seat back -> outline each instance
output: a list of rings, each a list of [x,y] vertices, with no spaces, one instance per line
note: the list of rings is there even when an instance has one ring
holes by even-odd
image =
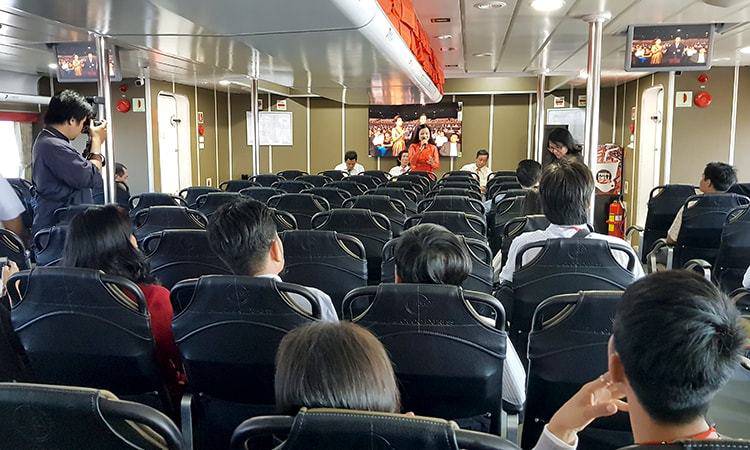
[[[484,205],[481,201],[471,198],[463,196],[437,196],[425,199],[419,202],[417,206],[417,212],[421,213],[425,212],[440,211],[457,211],[479,216],[484,218],[486,213]]]
[[[28,231],[32,228],[34,212],[33,206],[34,202],[34,189],[32,183],[22,178],[8,178],[7,180],[15,192],[17,196],[22,203],[25,209],[22,215],[22,221],[24,226]]]
[[[637,263],[637,257],[630,247],[624,244],[614,244],[601,239],[572,238],[551,239],[522,246],[517,253],[516,268],[513,278],[513,306],[510,330],[510,337],[521,358],[525,360],[528,334],[530,329],[534,312],[539,304],[546,299],[556,295],[573,293],[583,290],[623,290],[634,281],[633,269]],[[623,268],[612,255],[612,250],[627,254],[629,258],[628,269]],[[537,256],[527,263],[523,265],[524,257],[527,252],[538,252]]]
[[[312,322],[320,317],[320,305],[308,290],[293,284],[277,282],[271,278],[219,275],[208,275],[196,280],[187,280],[174,286],[171,294],[173,298],[189,299],[184,308],[173,320],[175,340],[180,351],[189,382],[189,388],[194,392],[233,402],[260,404],[274,404],[274,362],[277,348],[282,338],[293,329]],[[291,294],[302,297],[312,305],[312,315],[304,313],[291,299]]]
[[[185,200],[181,197],[169,194],[161,193],[144,193],[140,195],[132,196],[129,201],[131,217],[135,215],[139,210],[154,206],[180,206],[187,207],[188,205]]]
[[[245,197],[246,197],[265,203],[269,200],[268,199],[274,196],[284,194],[286,191],[273,187],[251,187],[240,190],[240,194]]]
[[[330,178],[334,181],[338,181],[342,180],[347,177],[348,177],[348,173],[344,171],[334,170],[325,170],[327,171],[322,171],[318,173],[318,175],[322,175]]]
[[[222,182],[219,186],[220,190],[228,192],[239,192],[243,189],[251,187],[256,187],[262,185],[260,183],[249,180],[229,180]]]
[[[328,201],[331,208],[341,208],[344,201],[352,196],[348,191],[334,187],[327,187],[317,187],[305,190],[302,193],[317,195],[324,198]]]
[[[142,244],[143,249],[151,268],[151,274],[158,279],[163,286],[170,289],[179,282],[187,279],[198,278],[203,275],[222,274],[231,274],[230,270],[210,248],[207,231],[198,229],[189,229],[182,230],[170,229],[151,234],[146,237]],[[176,312],[185,305],[173,305]]]
[[[646,263],[646,258],[653,248],[656,241],[667,236],[667,233],[677,214],[689,197],[694,196],[696,192],[696,188],[690,185],[676,184],[670,184],[668,185],[658,186],[651,190],[648,203],[647,216],[645,222],[643,237],[641,244],[641,256],[642,262]]]
[[[237,428],[232,438],[232,449],[255,448],[250,444],[254,439],[276,435],[287,436],[286,441],[277,448],[281,450],[291,450],[316,448],[334,450],[389,448],[394,449],[454,450],[512,450],[518,447],[497,436],[459,429],[454,423],[441,419],[413,416],[404,421],[404,415],[363,411],[336,409],[312,409],[302,408],[296,417],[284,416],[270,416],[248,419]]]
[[[743,440],[723,439],[712,439],[708,440],[693,440],[683,441],[667,444],[655,444],[635,445],[624,447],[619,450],[725,450],[729,449],[734,450],[746,450],[750,449],[750,441]]]
[[[278,175],[270,174],[261,174],[248,178],[250,179],[246,180],[255,183],[259,186],[267,187],[271,187],[275,183],[284,179]],[[249,187],[248,185],[244,187]]]
[[[350,176],[347,180],[348,181],[359,183],[365,185],[368,189],[372,189],[383,183],[379,178],[367,175],[362,174]]]
[[[546,229],[550,224],[549,220],[543,215],[531,215],[513,218],[508,220],[503,230],[501,247],[502,255],[502,266],[504,266],[507,260],[507,256],[511,245],[514,239],[524,233]]]
[[[18,383],[0,383],[0,414],[13,420],[16,425],[0,427],[0,438],[4,447],[17,449],[46,448],[64,450],[80,449],[84,442],[95,443],[96,449],[113,450],[127,448],[156,449],[184,449],[182,436],[175,424],[161,412],[142,404],[118,400],[114,395],[108,392],[89,388]]]
[[[35,381],[43,383],[103,388],[120,395],[136,395],[161,390],[162,384],[154,353],[154,345],[145,298],[138,286],[125,278],[107,275],[92,269],[45,267],[17,273],[10,278],[9,285],[18,284],[19,290],[9,289],[13,326],[28,356]]]
[[[498,176],[516,176],[516,171],[514,170],[500,170],[498,171],[492,172],[490,175],[490,179],[491,179]]]
[[[295,178],[295,180],[302,181],[312,184],[315,187],[322,187],[326,184],[333,181],[331,178],[323,175],[305,175]]]
[[[330,205],[326,199],[316,195],[304,193],[284,194],[272,197],[268,201],[268,206],[279,210],[291,213],[296,218],[298,229],[307,230],[311,229],[311,219],[317,213],[330,210]]]
[[[501,182],[497,182],[493,183],[492,187],[487,189],[487,194],[489,197],[493,197],[501,193],[514,189],[522,189],[521,184],[517,181],[503,181]]]
[[[277,175],[285,179],[286,180],[294,180],[302,176],[304,176],[308,175],[308,173],[301,170],[292,169],[288,170],[285,170],[277,173]]]
[[[489,241],[491,247],[495,253],[501,249],[502,245],[503,233],[506,225],[509,221],[523,216],[523,212],[525,201],[525,195],[523,196],[506,196],[504,199],[497,203],[490,213],[491,215],[489,223]]]
[[[722,230],[730,211],[739,206],[750,204],[749,198],[735,194],[705,194],[688,198],[683,206],[683,215],[682,224],[675,247],[674,262],[674,267],[681,267],[688,261],[692,259],[703,259],[710,262],[715,261],[721,241]]]
[[[516,176],[515,173],[511,175],[499,175],[489,178],[487,185],[487,192],[490,192],[497,188],[494,187],[500,183],[519,182]]]
[[[467,183],[478,187],[480,183],[479,182],[478,175],[474,173],[471,175],[458,174],[456,175],[446,176],[436,182],[436,185],[439,185],[447,183]]]
[[[38,266],[49,266],[56,265],[62,259],[67,235],[68,225],[55,225],[55,226],[38,231],[33,238],[33,246],[35,254],[35,260]]]
[[[413,175],[417,175],[422,177],[427,178],[430,183],[430,185],[433,185],[437,180],[437,176],[434,172],[418,171],[410,171],[409,174]]]
[[[365,209],[385,215],[389,219],[394,237],[400,235],[403,230],[404,223],[406,219],[406,207],[402,201],[383,195],[361,195],[345,200],[342,205],[343,208],[350,208]]]
[[[30,255],[23,242],[15,233],[5,229],[0,229],[0,257],[4,257],[11,261],[15,262],[20,270],[25,270],[31,268]]]
[[[391,180],[381,186],[393,188],[399,188],[414,192],[418,197],[422,196],[430,189],[419,182],[415,181],[404,181],[401,177],[397,177]]]
[[[292,214],[288,212],[270,208],[274,215],[274,220],[276,224],[277,230],[279,233],[284,231],[297,230],[298,228],[296,218]]]
[[[719,249],[715,263],[713,275],[716,282],[723,291],[729,293],[741,287],[744,274],[750,264],[750,206],[746,205],[734,209],[728,215],[723,227]]]
[[[352,196],[360,195],[364,194],[368,190],[367,186],[361,183],[354,181],[349,181],[350,176],[345,179],[338,181],[334,181],[326,184],[324,187],[335,188],[343,190],[347,192]]]
[[[555,412],[585,384],[608,370],[608,343],[616,310],[622,296],[622,291],[582,291],[577,293],[554,296],[545,300],[536,308],[528,340],[528,375],[526,411],[522,439],[522,447],[531,448],[535,445],[544,427]],[[579,434],[579,448],[595,449],[614,448],[630,444],[633,440],[627,415],[621,413],[614,417],[595,421]],[[607,442],[601,442],[596,438],[601,435],[606,436]]]
[[[272,188],[273,187],[282,191],[286,193],[298,193],[304,190],[309,189],[314,187],[313,184],[298,180],[283,180],[273,184]]]
[[[373,190],[370,190],[365,194],[370,195],[384,195],[390,197],[390,198],[399,200],[404,203],[407,215],[416,214],[417,210],[417,203],[418,197],[416,193],[410,190],[406,190],[402,188],[381,186]]]
[[[454,171],[449,171],[443,174],[442,178],[444,179],[458,177],[468,177],[473,178],[479,181],[479,177],[478,174],[472,171],[464,170],[452,170]]]
[[[53,214],[54,219],[56,225],[67,225],[78,215],[84,212],[90,208],[97,208],[101,205],[89,204],[82,204],[80,205],[73,205],[55,210]]]
[[[323,290],[329,294],[339,316],[341,315],[341,305],[346,294],[355,288],[366,286],[368,278],[366,253],[363,245],[357,238],[332,231],[308,230],[283,232],[279,234],[284,246],[285,267],[281,276],[285,281]]]
[[[430,181],[428,178],[418,175],[414,175],[407,173],[394,178],[389,181],[397,181],[415,183],[421,185],[423,191],[429,189],[430,185]]]
[[[715,423],[717,428],[724,435],[742,439],[750,439],[750,431],[747,426],[750,421],[750,399],[746,394],[750,388],[750,366],[739,362],[732,377],[722,389],[715,396],[707,413],[710,423]]]
[[[429,223],[441,225],[454,233],[470,238],[486,241],[486,225],[482,217],[457,211],[431,211],[415,215],[408,218],[403,227],[407,229],[422,223]]]
[[[378,170],[367,170],[363,172],[362,171],[361,175],[365,175],[377,178],[381,183],[387,182],[390,178],[391,177],[389,173],[384,171]]]
[[[221,192],[221,189],[216,188],[212,187],[202,186],[194,186],[183,189],[178,193],[185,201],[191,207],[196,201],[199,196],[210,193],[215,192]]]
[[[485,241],[468,238],[459,235],[457,236],[464,246],[468,249],[472,262],[472,266],[471,271],[467,279],[462,283],[461,287],[467,290],[480,292],[491,294],[493,289],[494,273],[492,265],[492,260],[493,256],[489,247]],[[392,239],[383,247],[383,256],[381,282],[386,283],[391,283],[395,282],[395,249],[396,239]]]
[[[727,193],[734,193],[748,197],[750,197],[750,183],[737,183],[733,185],[727,190]]]
[[[237,200],[241,198],[241,194],[236,192],[215,192],[202,195],[198,197],[194,205],[194,209],[200,212],[210,219],[211,216],[223,205]]]
[[[455,181],[452,177],[447,179],[442,179],[435,184],[435,189],[442,189],[446,188],[461,189],[477,192],[481,192],[479,185],[471,181],[465,180]]]
[[[390,221],[385,215],[365,209],[355,209],[336,209],[318,214],[312,219],[312,229],[334,231],[352,236],[360,240],[364,247],[367,260],[369,282],[377,284],[380,280],[381,274],[382,255],[383,247],[392,237],[392,233]]]
[[[401,390],[403,409],[418,414],[454,419],[488,413],[499,414],[501,405],[503,366],[506,348],[505,318],[502,306],[495,298],[478,292],[464,291],[459,287],[443,285],[407,284],[382,284],[353,290],[344,300],[343,317],[369,329],[383,343],[391,358]],[[495,328],[482,321],[471,304],[480,304],[491,309],[495,317]],[[353,314],[352,306],[363,302],[370,305],[360,314]]]
[[[183,207],[173,206],[156,206],[140,210],[133,218],[133,233],[139,243],[149,234],[165,230],[172,230],[176,229],[187,230],[205,230],[209,220],[200,212]]]
[[[481,201],[482,197],[480,193],[472,189],[463,188],[459,187],[442,187],[444,188],[435,189],[427,193],[426,197],[429,198],[437,196],[462,196],[475,199]]]

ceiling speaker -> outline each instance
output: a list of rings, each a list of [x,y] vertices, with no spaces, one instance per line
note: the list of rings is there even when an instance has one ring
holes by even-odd
[[[744,2],[744,0],[703,0],[703,2],[709,5],[720,7],[729,7],[733,6],[738,5]]]

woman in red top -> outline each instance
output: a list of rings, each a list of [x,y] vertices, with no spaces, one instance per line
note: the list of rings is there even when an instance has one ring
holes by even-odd
[[[440,167],[439,154],[438,150],[431,137],[431,132],[427,125],[420,125],[413,137],[410,145],[408,149],[408,153],[409,163],[412,171],[433,172],[437,171]]]
[[[156,349],[156,356],[169,385],[174,389],[182,379],[180,357],[174,339],[172,328],[173,309],[170,300],[170,291],[158,284],[150,273],[150,269],[132,234],[132,225],[125,210],[115,205],[93,207],[76,216],[69,224],[62,264],[63,267],[75,267],[96,269],[108,274],[124,277],[138,284],[145,297],[150,318],[150,323]]]

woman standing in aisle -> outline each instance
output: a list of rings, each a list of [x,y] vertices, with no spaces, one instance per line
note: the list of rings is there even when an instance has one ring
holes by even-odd
[[[439,154],[438,150],[431,137],[431,131],[427,125],[420,125],[418,129],[415,133],[408,150],[409,163],[412,171],[436,172],[440,167]]]

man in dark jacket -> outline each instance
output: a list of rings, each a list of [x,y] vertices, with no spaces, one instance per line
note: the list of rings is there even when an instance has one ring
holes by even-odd
[[[38,135],[33,147],[33,162],[32,179],[37,193],[34,220],[32,229],[33,233],[54,224],[53,214],[56,209],[76,204],[93,204],[92,189],[103,187],[101,170],[105,160],[99,151],[106,138],[107,128],[106,120],[99,126],[93,126],[94,109],[82,95],[70,90],[66,90],[52,98],[45,116],[45,127]],[[71,141],[81,135],[87,124],[91,141],[91,150],[89,155],[85,158],[71,145]]]
[[[128,179],[128,170],[126,166],[120,163],[115,163],[115,172],[116,194],[115,200],[118,205],[129,210],[129,202],[130,194],[129,187],[127,183]]]

